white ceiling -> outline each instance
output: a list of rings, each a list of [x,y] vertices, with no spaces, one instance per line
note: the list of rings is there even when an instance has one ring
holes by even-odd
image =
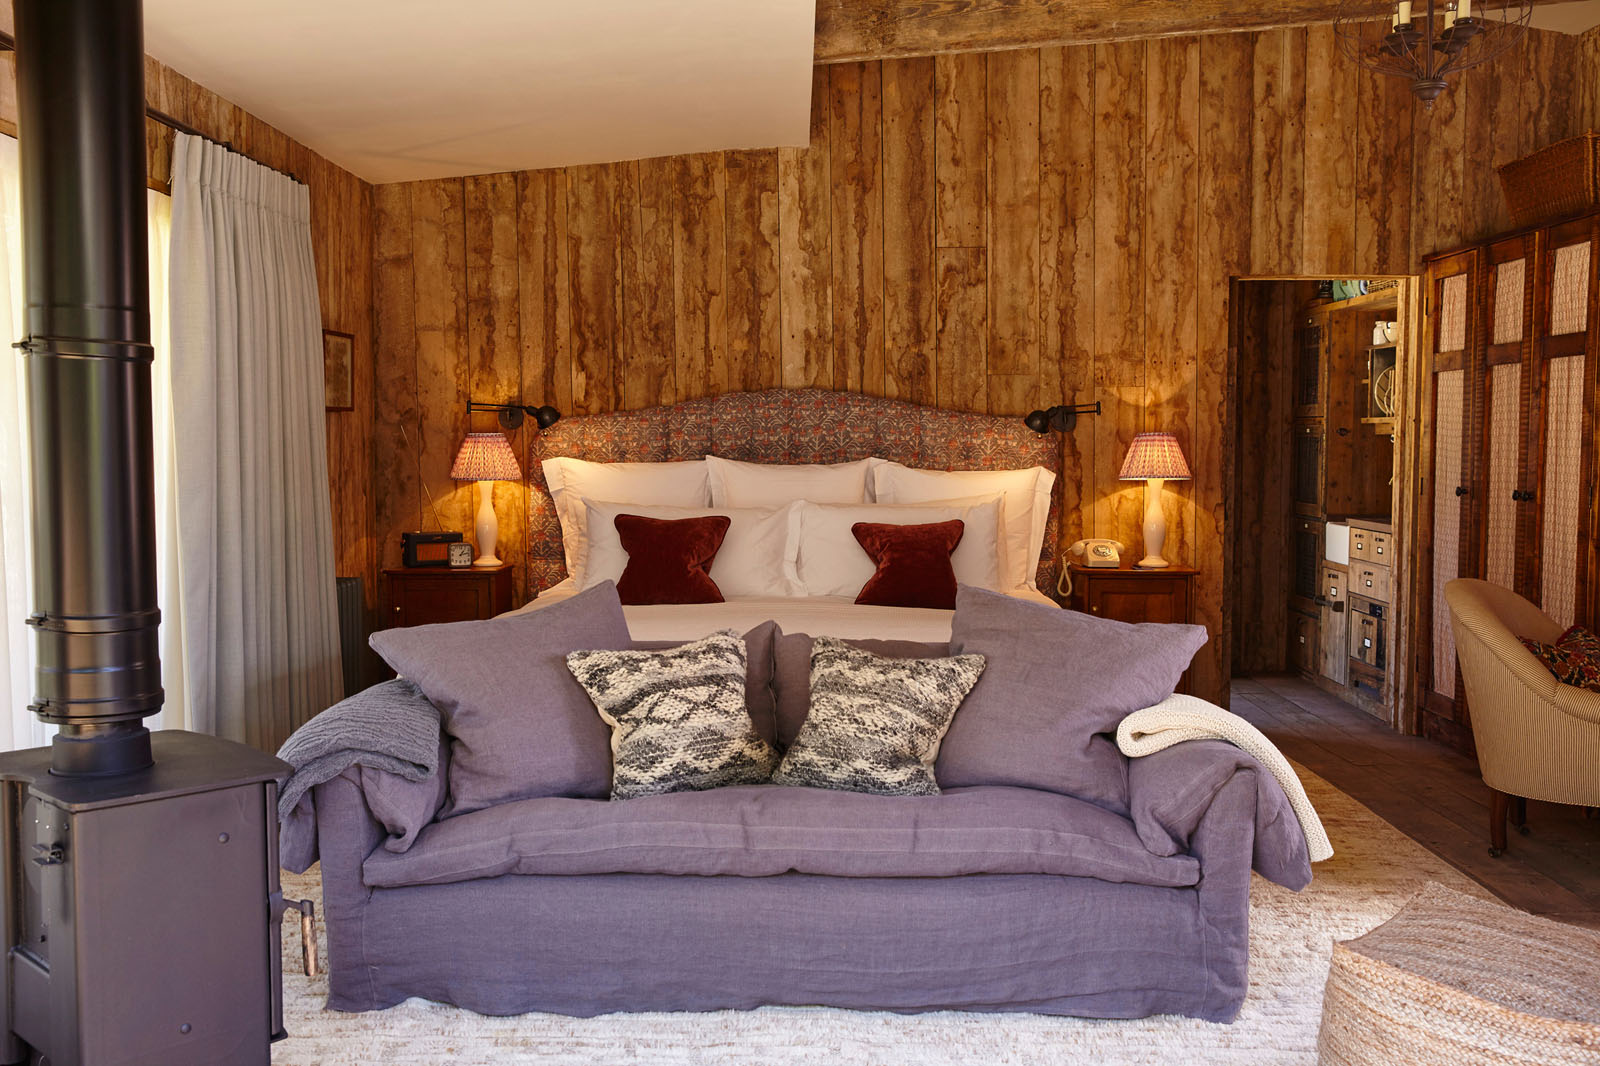
[[[807,142],[816,0],[321,0],[144,0],[148,53],[370,182],[376,183],[642,158],[721,149],[802,145]]]

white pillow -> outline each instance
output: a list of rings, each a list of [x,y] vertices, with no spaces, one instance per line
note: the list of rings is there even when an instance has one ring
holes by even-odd
[[[710,504],[706,464],[703,460],[657,463],[599,463],[559,456],[542,462],[542,467],[561,525],[566,566],[569,574],[576,574],[581,554],[586,550],[585,513],[580,500],[588,499],[697,507]]]
[[[1000,535],[1003,500],[997,495],[975,499],[947,501],[936,504],[895,506],[883,504],[832,505],[801,502],[795,505],[800,516],[798,578],[806,596],[857,596],[876,570],[875,563],[853,535],[852,526],[858,522],[915,525],[959,519],[964,523],[963,537],[950,557],[957,582],[1000,592],[1003,574]]]
[[[1020,587],[1034,588],[1055,475],[1044,467],[997,471],[942,471],[917,469],[885,461],[874,468],[874,494],[879,503],[912,504],[1000,493],[1004,500],[1002,533],[1005,545],[1005,592]]]
[[[875,458],[833,465],[811,464],[790,465],[741,462],[706,456],[711,501],[714,506],[755,507],[784,505],[797,500],[827,503],[855,504],[871,502],[871,472],[874,466],[886,462]]]
[[[802,595],[796,574],[799,519],[794,505],[777,508],[686,508],[657,505],[640,505],[586,500],[587,552],[579,566],[575,582],[580,590],[620,579],[629,560],[615,525],[616,516],[626,514],[649,518],[674,520],[715,515],[726,515],[731,522],[708,573],[726,599],[769,596],[787,597]]]

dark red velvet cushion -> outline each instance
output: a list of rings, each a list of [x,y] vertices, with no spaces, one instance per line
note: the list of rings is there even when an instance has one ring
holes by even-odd
[[[622,514],[613,521],[629,560],[616,588],[623,605],[717,603],[725,599],[708,572],[729,528],[730,518],[720,515],[668,520]]]
[[[878,567],[854,601],[859,604],[945,609],[955,609],[956,581],[950,557],[962,539],[965,523],[956,519],[938,523],[911,525],[854,523],[852,533]]]

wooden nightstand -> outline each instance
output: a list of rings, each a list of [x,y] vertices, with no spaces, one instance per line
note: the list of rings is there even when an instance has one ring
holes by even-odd
[[[484,619],[509,610],[512,606],[512,568],[509,563],[496,567],[449,568],[443,567],[385,568],[388,610],[384,620],[389,628]]]
[[[1148,570],[1135,568],[1128,559],[1119,568],[1094,568],[1073,564],[1069,566],[1071,589],[1067,607],[1103,618],[1132,623],[1192,623],[1194,599],[1192,585],[1197,569],[1179,566]],[[1187,670],[1176,691],[1189,693],[1189,674]]]

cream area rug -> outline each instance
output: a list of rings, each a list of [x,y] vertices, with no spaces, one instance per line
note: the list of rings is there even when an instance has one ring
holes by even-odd
[[[1363,934],[1393,915],[1428,879],[1484,897],[1486,891],[1320,778],[1296,767],[1334,845],[1335,857],[1314,867],[1314,882],[1298,895],[1255,877],[1251,903],[1250,990],[1238,1020],[1229,1026],[1166,1015],[1135,1021],[1100,1021],[1021,1014],[936,1013],[910,1016],[819,1008],[765,1008],[749,1012],[615,1014],[586,1020],[541,1013],[498,1019],[415,999],[385,1011],[351,1015],[323,1010],[327,980],[303,977],[294,922],[286,923],[284,935],[284,1022],[290,1037],[273,1047],[276,1066],[418,1066],[524,1063],[551,1066],[658,1064],[666,1066],[1027,1066],[1031,1064],[1183,1064],[1189,1066],[1314,1063],[1321,1002],[1333,941]],[[321,899],[316,867],[305,876],[284,875],[284,892],[291,897]]]

